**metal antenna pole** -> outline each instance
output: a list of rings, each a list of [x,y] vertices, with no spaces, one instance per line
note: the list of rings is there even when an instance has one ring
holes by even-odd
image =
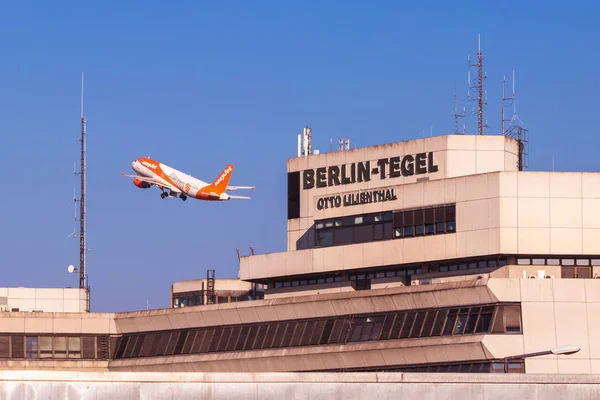
[[[80,264],[79,264],[80,280],[79,289],[86,289],[86,220],[86,121],[84,115],[84,75],[82,71],[81,113],[80,117],[81,119],[81,167],[80,165],[81,185],[80,212],[80,231],[79,235],[80,243]]]
[[[480,36],[478,36],[478,51],[477,55],[478,59],[478,108],[479,106],[478,113],[478,130],[479,135],[483,135],[483,75],[482,60],[482,56],[480,42]]]
[[[483,106],[487,103],[487,99],[484,99],[483,80],[487,78],[483,71],[482,53],[481,50],[480,35],[478,35],[478,49],[477,56],[478,60],[476,64],[471,64],[469,57],[468,60],[468,67],[477,67],[478,69],[477,74],[476,85],[475,87],[471,86],[470,71],[468,75],[469,86],[469,90],[472,90],[474,87],[477,91],[477,99],[473,99],[478,102],[478,134],[483,136],[483,131],[484,127],[487,127],[487,121],[484,125],[483,120]],[[474,100],[470,98],[470,94],[468,91],[468,96],[469,100]]]

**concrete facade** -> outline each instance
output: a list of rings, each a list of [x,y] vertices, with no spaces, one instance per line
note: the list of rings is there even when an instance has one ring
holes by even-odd
[[[582,349],[576,354],[564,356],[551,355],[525,359],[526,373],[600,374],[600,345],[596,339],[600,331],[600,325],[594,316],[600,304],[600,280],[497,278],[482,279],[345,293],[293,297],[161,310],[150,310],[122,313],[0,313],[0,344],[4,335],[13,336],[13,357],[3,361],[0,348],[0,369],[63,369],[104,371],[253,372],[298,372],[305,371],[401,368],[405,366],[479,362],[552,349],[560,345],[576,345]],[[475,334],[409,337],[396,339],[283,347],[146,357],[118,357],[119,337],[141,337],[171,331],[214,329],[224,326],[284,323],[297,320],[304,321],[316,318],[338,318],[347,315],[379,315],[391,312],[408,312],[412,310],[473,307],[479,304],[516,304],[520,306],[518,330],[512,333],[494,332]],[[110,338],[107,359],[51,360],[14,358],[14,338],[18,336],[76,336],[103,335]],[[145,348],[143,342],[135,347]]]
[[[541,271],[546,275],[561,279],[561,266],[589,266],[589,278],[598,276],[600,261],[600,173],[527,172],[516,170],[517,141],[501,136],[470,136],[452,135],[292,159],[288,160],[288,173],[300,172],[299,217],[288,219],[288,251],[242,257],[240,265],[240,279],[269,284],[265,298],[292,295],[349,291],[353,289],[346,273],[353,271],[367,271],[388,266],[418,266],[419,272],[414,267],[408,284],[417,284],[440,276],[448,279],[461,273],[439,274],[439,268],[430,268],[436,264],[493,256],[505,256],[507,262],[492,269],[462,272],[466,276],[490,272],[497,277],[520,277],[524,270],[529,278]],[[319,247],[315,242],[315,221],[341,221],[346,217],[380,212],[418,209],[455,204],[455,233],[425,235]],[[431,156],[437,170],[407,177],[391,177],[388,167],[386,180],[373,173],[369,182],[314,188],[303,190],[303,171],[342,165],[368,160],[374,166],[380,158],[419,153]],[[397,199],[350,206],[343,205],[347,196],[375,188],[395,190]],[[300,278],[337,273],[339,281],[301,287],[275,287],[273,281]],[[318,209],[317,204],[332,195],[342,196],[342,206]],[[386,279],[371,282],[375,287],[392,285],[398,280]],[[534,260],[527,266],[520,261],[520,256]]]
[[[72,288],[38,288],[11,287],[7,288],[0,288],[0,311],[15,312],[21,311],[30,312],[84,312],[86,307],[86,293],[84,289]]]
[[[338,373],[328,374],[260,373],[256,374],[150,373],[109,373],[35,372],[17,371],[0,371],[0,398],[25,400],[41,398],[79,399],[84,398],[119,400],[152,398],[159,399],[271,399],[292,398],[315,399],[359,399],[370,398],[385,399],[412,398],[427,399],[458,398],[466,400],[502,400],[509,398],[536,400],[580,399],[590,400],[600,398],[600,378],[593,376],[569,375],[559,376],[553,375],[441,374],[381,373]]]

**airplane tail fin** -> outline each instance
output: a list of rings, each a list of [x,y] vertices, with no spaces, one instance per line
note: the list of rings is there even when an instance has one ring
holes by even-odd
[[[220,195],[220,194],[225,192],[232,173],[234,169],[234,165],[230,164],[225,167],[225,168],[214,181],[210,185],[211,190]]]

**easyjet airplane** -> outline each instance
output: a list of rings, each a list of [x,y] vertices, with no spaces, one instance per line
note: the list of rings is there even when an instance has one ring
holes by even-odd
[[[230,163],[212,183],[205,182],[152,159],[143,157],[132,161],[131,167],[138,175],[130,175],[123,173],[121,175],[133,178],[133,184],[139,188],[146,189],[154,185],[158,187],[161,191],[161,198],[172,197],[178,197],[184,201],[189,197],[201,200],[205,200],[222,201],[232,199],[250,199],[250,197],[230,195],[224,192],[241,189],[250,189],[254,190],[255,186],[227,186],[234,168]]]

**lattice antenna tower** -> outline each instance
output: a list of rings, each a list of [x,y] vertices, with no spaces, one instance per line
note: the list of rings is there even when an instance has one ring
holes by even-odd
[[[487,104],[487,92],[485,92],[485,99],[484,97],[483,80],[487,78],[486,74],[483,71],[483,58],[481,50],[481,44],[480,35],[478,35],[478,42],[477,63],[472,64],[468,55],[468,67],[477,67],[477,77],[471,81],[470,69],[468,72],[468,80],[469,84],[468,95],[468,100],[477,102],[478,126],[478,134],[482,136],[484,127],[487,127],[487,121],[483,124],[483,106]],[[471,98],[471,91],[475,91],[476,95],[476,98]]]
[[[75,221],[79,221],[79,233],[74,232],[69,235],[79,239],[79,265],[78,269],[79,273],[79,288],[86,290],[88,296],[86,309],[89,313],[89,289],[87,276],[86,261],[87,246],[86,239],[86,215],[87,217],[86,197],[86,120],[84,116],[84,75],[82,72],[81,91],[80,119],[81,125],[81,135],[78,140],[81,144],[80,171],[77,172],[74,165],[74,175],[80,175],[80,199],[76,198],[75,188],[73,201],[79,204],[79,218],[77,218],[77,213],[75,210]]]

